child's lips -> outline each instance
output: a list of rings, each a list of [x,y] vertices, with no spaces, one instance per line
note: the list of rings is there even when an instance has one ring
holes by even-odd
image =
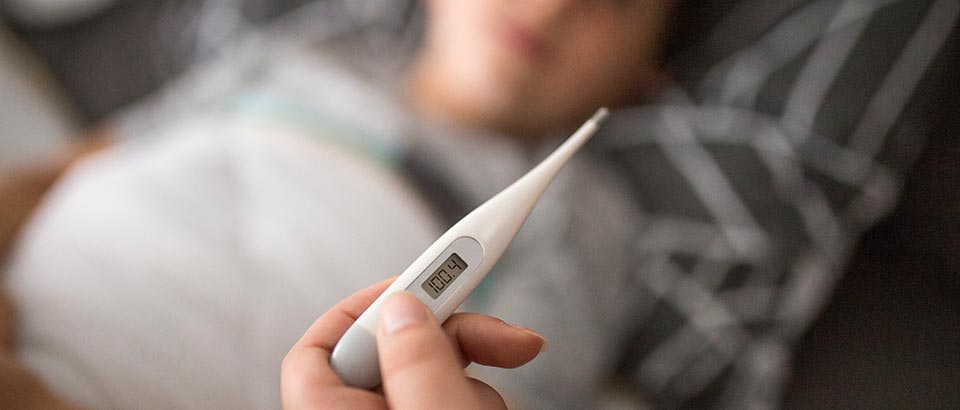
[[[529,28],[517,22],[506,20],[500,24],[499,36],[503,43],[511,50],[525,58],[534,61],[540,61],[546,57],[548,50],[547,43],[544,36]]]

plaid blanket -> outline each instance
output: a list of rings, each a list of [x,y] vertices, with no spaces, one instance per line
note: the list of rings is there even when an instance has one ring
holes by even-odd
[[[762,1],[741,1],[715,28],[708,39],[692,48],[677,64],[685,70],[660,104],[619,113],[605,130],[602,149],[630,176],[645,219],[635,243],[638,261],[632,276],[643,293],[637,304],[638,314],[618,369],[641,391],[660,405],[697,404],[774,407],[790,370],[792,344],[822,309],[858,236],[894,207],[905,175],[925,141],[931,104],[940,93],[957,91],[942,88],[955,75],[941,53],[944,47],[957,47],[957,20],[960,4],[953,0],[913,1],[846,1],[820,0],[773,5]]]

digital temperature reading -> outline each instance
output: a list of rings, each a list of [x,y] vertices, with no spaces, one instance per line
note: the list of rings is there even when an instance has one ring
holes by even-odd
[[[461,273],[466,269],[467,265],[465,261],[456,253],[452,253],[434,273],[425,280],[421,286],[433,299],[437,299]]]

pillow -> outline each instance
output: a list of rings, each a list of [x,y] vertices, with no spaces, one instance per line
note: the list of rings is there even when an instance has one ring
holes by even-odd
[[[687,47],[674,58],[676,82],[658,103],[624,110],[614,115],[597,144],[632,180],[635,195],[647,219],[636,243],[638,261],[633,278],[646,296],[636,303],[638,320],[625,343],[618,371],[636,391],[659,406],[687,405],[737,407],[777,407],[782,386],[789,375],[793,344],[824,306],[858,237],[895,206],[904,179],[934,123],[947,108],[934,105],[942,93],[956,92],[956,64],[946,51],[957,49],[957,21],[960,4],[954,0],[906,1],[802,1],[772,2],[753,0],[726,6],[730,2],[710,1],[703,10],[727,10],[703,39]]]

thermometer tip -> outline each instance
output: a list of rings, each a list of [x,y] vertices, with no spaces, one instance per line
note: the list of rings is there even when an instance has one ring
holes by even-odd
[[[590,119],[595,125],[599,126],[609,115],[609,110],[605,107],[601,107]]]

